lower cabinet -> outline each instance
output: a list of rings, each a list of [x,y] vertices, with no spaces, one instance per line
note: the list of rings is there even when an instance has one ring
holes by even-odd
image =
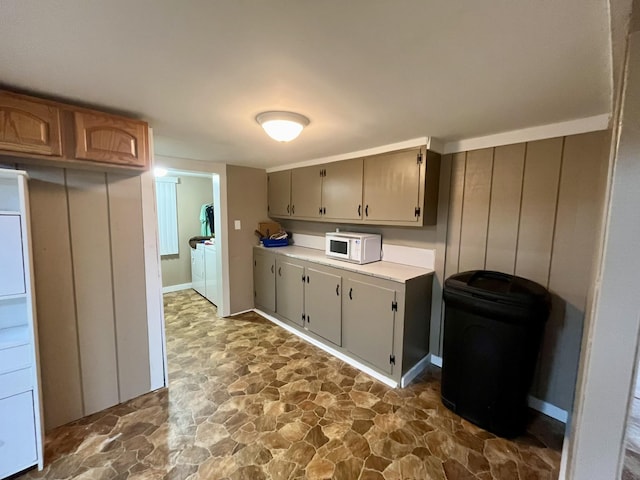
[[[428,354],[431,301],[432,274],[424,274],[402,281],[394,281],[297,258],[256,247],[254,251],[254,289],[256,306],[312,336],[386,376],[397,381]]]
[[[37,463],[38,459],[36,440],[36,429],[34,415],[33,391],[29,390],[0,400],[0,448],[0,478],[16,473]]]
[[[305,271],[304,298],[304,316],[308,330],[336,345],[341,345],[342,341],[341,323],[342,307],[342,277],[338,274],[323,271],[321,266],[306,266]]]
[[[350,352],[388,374],[392,374],[395,361],[393,339],[395,323],[395,315],[397,310],[396,291],[392,285],[386,288],[371,284],[365,280],[349,278],[344,281],[344,291],[342,317],[343,346]]]
[[[277,256],[276,261],[276,312],[290,321],[304,327],[303,313],[304,301],[304,283],[303,285],[304,267],[298,261],[290,260],[286,257]]]
[[[256,250],[254,253],[254,298],[255,306],[265,310],[271,313],[275,313],[276,305],[275,258],[273,254]]]

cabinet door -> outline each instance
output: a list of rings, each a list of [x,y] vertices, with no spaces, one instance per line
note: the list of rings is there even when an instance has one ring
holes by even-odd
[[[321,215],[320,211],[321,205],[321,190],[322,182],[320,166],[313,166],[309,167],[297,168],[291,171],[291,216],[296,217],[317,218]]]
[[[254,255],[254,291],[255,305],[271,312],[275,312],[276,308],[276,293],[275,270],[275,257],[271,254],[263,254],[255,252]]]
[[[204,296],[206,295],[205,286],[205,269],[204,250],[204,246],[198,246],[197,244],[197,248],[191,250],[192,254],[192,285],[195,290],[199,293]]]
[[[217,271],[216,248],[211,246],[205,246],[204,250],[205,266],[204,270],[205,282],[205,295],[208,300],[217,306],[219,300],[217,297]]]
[[[304,269],[301,265],[291,262],[287,259],[276,258],[276,312],[282,316],[299,325],[304,326],[304,322],[302,321],[304,292],[302,278],[304,274]]]
[[[304,291],[304,311],[308,329],[314,333],[332,342],[337,345],[341,345],[341,292],[342,280],[341,276],[320,271],[314,268],[306,268],[306,281]]]
[[[290,216],[291,175],[291,170],[268,173],[268,212],[270,216]]]
[[[0,296],[12,295],[25,293],[24,269],[23,260],[22,243],[20,219],[20,215],[0,215]]]
[[[422,218],[416,214],[416,209],[421,206],[421,194],[423,195],[420,185],[423,180],[423,162],[418,162],[418,156],[421,152],[420,148],[404,151],[388,153],[365,158],[364,163],[364,221],[378,222],[376,221],[419,222]]]
[[[384,372],[392,374],[392,365],[389,358],[393,353],[393,341],[395,314],[392,307],[396,294],[395,290],[385,288],[351,279],[343,279],[342,333],[343,333],[342,343],[347,350]]]
[[[146,168],[148,164],[147,125],[143,122],[100,113],[74,112],[76,140],[76,158],[110,164]]]
[[[323,166],[325,173],[323,177],[322,192],[323,217],[327,219],[351,219],[356,220],[362,218],[362,199],[363,177],[363,159],[355,159],[331,163]]]
[[[18,152],[56,156],[62,156],[60,122],[60,113],[57,107],[5,92],[0,92],[0,149]]]
[[[27,468],[37,463],[36,440],[32,391],[29,391],[0,400],[0,479]]]

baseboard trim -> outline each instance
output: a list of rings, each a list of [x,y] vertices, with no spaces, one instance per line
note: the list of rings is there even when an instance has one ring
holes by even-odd
[[[254,309],[252,310],[279,326],[308,342],[361,371],[373,377],[391,388],[395,388],[398,386],[398,382],[390,378],[385,376],[365,365],[337,350],[319,341],[312,337],[307,335],[273,316],[259,309]]]
[[[162,288],[162,292],[164,293],[168,293],[185,290],[193,288],[192,287],[192,283],[190,282],[191,283],[186,283],[182,284],[167,286]]]
[[[431,362],[432,364],[441,368],[442,366],[442,358],[438,356],[431,354],[430,356]]]
[[[400,385],[403,389],[412,382],[431,362],[431,356],[432,355],[428,354],[412,367],[401,379]]]
[[[568,412],[552,404],[539,399],[530,395],[529,394],[527,401],[528,406],[533,409],[559,421],[566,424],[568,417]],[[430,355],[431,363],[441,368],[442,366],[442,358],[434,355]]]
[[[531,408],[540,412],[561,422],[566,424],[568,419],[568,412],[552,404],[539,399],[530,395],[528,397],[528,406]]]

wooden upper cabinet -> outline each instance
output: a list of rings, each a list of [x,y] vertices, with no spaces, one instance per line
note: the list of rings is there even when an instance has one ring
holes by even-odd
[[[362,219],[363,158],[354,159],[330,163],[323,166],[322,190],[323,218],[335,220],[357,220]]]
[[[146,168],[148,160],[147,123],[96,112],[75,111],[74,115],[75,125],[76,149],[75,154],[76,158],[110,164]]]
[[[0,91],[0,150],[16,152],[62,157],[61,139],[60,112],[59,107],[46,103],[42,103],[8,92]]]
[[[321,166],[317,165],[308,167],[296,168],[291,171],[291,216],[301,218],[319,218],[321,214],[322,187]]]

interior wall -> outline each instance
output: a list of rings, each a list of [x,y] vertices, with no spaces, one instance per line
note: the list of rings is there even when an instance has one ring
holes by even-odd
[[[143,244],[141,186],[140,177],[119,174],[25,165],[16,166],[28,172],[37,317],[45,429],[51,429],[150,391],[149,352],[145,290],[146,286]],[[1,163],[10,163],[5,157]]]
[[[213,197],[212,179],[208,178],[178,174],[179,182],[176,186],[178,225],[178,238],[179,254],[161,256],[162,282],[163,287],[186,284],[191,282],[191,248],[188,243],[189,238],[201,235],[200,210],[203,204],[212,203]]]
[[[594,254],[597,228],[603,206],[610,131],[595,132],[446,155],[442,160],[450,164],[450,175],[444,269],[437,273],[439,283],[454,273],[478,269],[495,270],[531,279],[549,289],[552,294],[552,311],[546,326],[532,395],[565,410],[570,410],[572,406],[592,258]],[[442,327],[438,331],[439,345],[434,346],[440,354],[442,347]],[[443,310],[438,325],[442,325]]]
[[[227,225],[229,237],[229,274],[230,290],[232,294],[230,309],[231,313],[240,312],[254,307],[253,283],[253,246],[258,245],[258,238],[254,232],[260,221],[268,221],[267,210],[267,176],[265,170],[260,169],[227,165],[228,219]],[[235,221],[240,221],[240,229],[235,228]]]
[[[569,411],[572,404],[589,278],[595,246],[597,226],[603,206],[610,132],[602,131],[445,155],[441,165],[437,225],[418,228],[383,227],[298,221],[277,219],[288,232],[320,235],[336,229],[381,233],[384,242],[436,250],[431,329],[431,353],[442,355],[442,327],[444,311],[441,299],[444,279],[463,270],[492,269],[529,278],[550,289],[553,295],[553,310],[546,327],[536,378],[532,391],[533,396]]]

